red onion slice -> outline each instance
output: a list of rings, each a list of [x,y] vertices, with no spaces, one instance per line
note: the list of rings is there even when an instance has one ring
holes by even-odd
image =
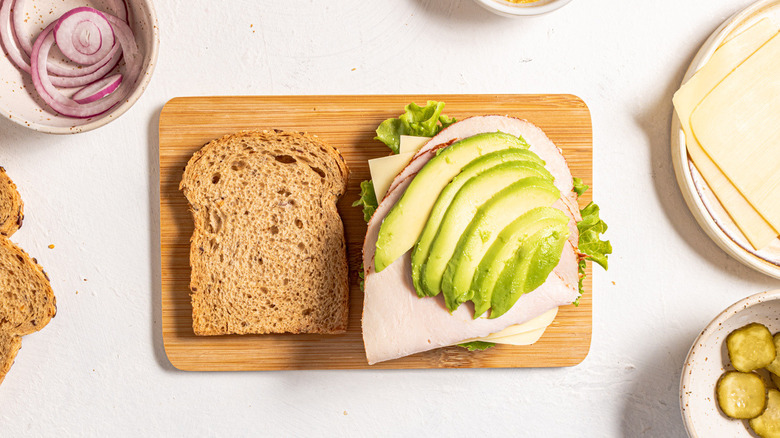
[[[15,35],[20,47],[28,57],[32,49],[32,43],[30,38],[25,38],[24,35],[20,35],[20,30],[24,28],[24,24],[26,20],[24,14],[24,0],[4,0],[14,4],[12,6],[12,23]]]
[[[121,20],[129,23],[129,17],[127,4],[125,0],[106,0],[106,4],[108,9],[107,14],[113,15]]]
[[[101,61],[111,50],[114,43],[114,34],[111,25],[102,13],[95,9],[87,7],[79,7],[71,10],[60,17],[54,29],[55,41],[61,52],[69,59],[81,65],[92,65]]]
[[[85,87],[75,93],[72,97],[74,101],[80,104],[85,104],[96,101],[114,92],[120,85],[123,79],[122,74],[116,74],[107,77]]]
[[[17,43],[11,23],[11,11],[14,0],[0,0],[2,3],[0,6],[0,39],[9,57],[19,68],[30,74],[30,65],[23,55]]]
[[[49,77],[53,85],[65,88],[73,88],[85,86],[103,77],[116,66],[122,57],[120,44],[114,44],[105,59],[93,65],[86,67],[66,66],[47,61],[46,65],[48,72],[53,75]],[[31,73],[31,67],[26,55],[20,50],[14,30],[11,24],[11,10],[14,5],[14,0],[0,0],[0,35],[0,39],[10,59],[24,72]],[[17,7],[22,0],[16,0]]]
[[[53,109],[63,115],[78,118],[89,118],[100,114],[108,110],[129,95],[140,73],[142,57],[133,36],[132,31],[125,22],[111,15],[104,16],[109,21],[122,48],[125,60],[125,77],[118,89],[104,98],[84,104],[79,103],[61,93],[53,84],[46,69],[46,64],[49,53],[55,41],[53,30],[56,22],[48,26],[37,39],[33,47],[31,59],[31,73],[34,86],[44,101]]]

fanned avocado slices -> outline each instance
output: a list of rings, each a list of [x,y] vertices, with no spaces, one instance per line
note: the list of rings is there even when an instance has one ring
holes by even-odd
[[[491,319],[499,317],[508,311],[522,295],[535,289],[545,282],[548,276],[559,262],[564,245],[569,235],[569,231],[566,224],[548,227],[539,231],[521,245],[514,257],[504,268],[497,281],[491,295]]]
[[[454,236],[437,235],[431,249],[431,253],[423,271],[423,282],[427,278],[453,278],[454,272],[446,273],[457,268],[464,258],[480,261],[502,230],[521,215],[534,208],[550,205],[560,197],[560,193],[550,180],[538,177],[529,177],[520,180],[504,188],[479,208],[471,221],[458,240],[453,252],[437,255],[438,239],[452,239]],[[448,309],[452,312],[462,303],[470,299],[467,288],[456,295],[450,281],[442,281],[441,286]],[[441,247],[450,247],[442,243]]]
[[[461,140],[443,149],[424,166],[414,178],[399,201],[395,204],[381,225],[376,245],[376,250],[374,262],[376,271],[380,272],[413,247],[418,240],[433,207],[441,192],[451,180],[461,172],[462,168],[475,159],[483,155],[500,150],[514,148],[528,149],[528,145],[522,138],[498,132],[480,134]]]
[[[552,176],[539,164],[531,162],[507,162],[495,166],[468,180],[457,193],[448,206],[443,203],[435,207],[432,214],[447,218],[441,222],[436,233],[430,232],[434,225],[429,221],[412,257],[412,267],[413,279],[416,279],[415,288],[418,283],[422,289],[417,289],[419,296],[434,296],[440,293],[442,274],[456,247],[458,239],[468,226],[479,208],[500,191],[522,179],[532,177],[552,182]],[[419,257],[422,247],[430,248],[427,258]],[[446,209],[444,213],[439,212]]]
[[[422,267],[429,254],[431,244],[439,228],[452,201],[466,183],[486,171],[502,163],[534,163],[544,167],[544,161],[531,151],[524,149],[512,148],[489,153],[474,160],[463,168],[461,172],[444,188],[436,201],[418,241],[412,252],[412,275],[415,288],[420,297],[428,295],[424,292],[421,280]],[[435,291],[435,296],[440,291]],[[549,175],[545,168],[545,173]]]
[[[481,260],[477,262],[478,266],[475,272],[459,276],[466,280],[470,275],[472,279],[469,294],[475,307],[475,319],[490,309],[493,290],[499,277],[507,263],[511,261],[520,247],[539,231],[558,226],[568,225],[569,217],[560,210],[550,207],[540,207],[531,210],[521,216],[501,231],[495,241]],[[476,262],[466,258],[470,267]],[[465,285],[459,285],[454,289],[461,290]],[[560,260],[560,253],[555,259],[556,263]],[[458,272],[466,267],[458,266]]]

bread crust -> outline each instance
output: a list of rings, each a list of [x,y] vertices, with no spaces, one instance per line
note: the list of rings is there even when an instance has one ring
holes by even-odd
[[[345,160],[337,150],[313,135],[276,130],[244,131],[224,136],[208,143],[191,157],[184,171],[180,187],[189,203],[195,229],[190,240],[191,298],[193,310],[193,331],[197,335],[288,333],[312,333],[335,334],[346,332],[348,317],[348,271],[343,224],[336,208],[337,201],[345,193],[349,172]]]
[[[23,211],[23,203],[16,186],[7,174],[4,168],[0,167],[0,204],[0,235],[8,237],[15,233],[22,225],[24,216]]]

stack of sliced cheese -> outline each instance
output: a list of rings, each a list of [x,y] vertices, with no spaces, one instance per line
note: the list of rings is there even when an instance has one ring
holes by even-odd
[[[686,146],[691,159],[724,208],[747,239],[755,249],[765,248],[780,235],[780,37],[778,25],[765,18],[722,44],[703,67],[674,94],[674,105],[686,137]]]
[[[393,180],[406,166],[420,149],[430,138],[402,135],[400,140],[399,153],[385,157],[369,160],[369,167],[374,188],[377,199],[381,201],[389,188]],[[513,325],[501,331],[482,338],[469,339],[462,342],[479,341],[515,345],[530,345],[539,340],[548,326],[552,323],[557,313],[558,308],[556,307],[541,315],[522,324]]]

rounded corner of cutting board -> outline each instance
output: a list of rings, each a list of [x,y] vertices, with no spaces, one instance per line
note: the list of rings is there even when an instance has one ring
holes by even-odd
[[[587,339],[584,341],[587,344],[583,346],[583,349],[576,354],[569,357],[569,362],[562,366],[567,367],[573,367],[579,365],[585,361],[589,355],[591,349],[592,341],[592,323],[591,325],[591,329],[586,332]]]
[[[192,367],[192,363],[187,361],[183,361],[172,352],[179,351],[179,349],[175,348],[171,348],[169,345],[169,341],[165,335],[163,335],[163,345],[166,357],[169,363],[176,369],[180,371],[196,371],[196,369]]]

